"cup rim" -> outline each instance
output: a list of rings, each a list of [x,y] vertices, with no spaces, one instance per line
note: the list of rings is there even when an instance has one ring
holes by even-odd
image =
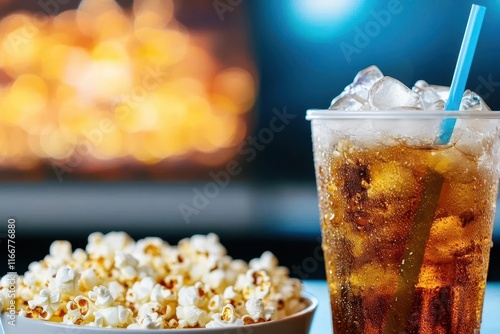
[[[319,109],[308,109],[306,115],[306,120],[312,120],[321,119],[325,120],[334,119],[447,119],[451,118],[460,119],[500,119],[500,111],[460,111],[444,111],[440,110],[436,111],[428,110],[406,110],[402,109],[398,110],[341,110]]]

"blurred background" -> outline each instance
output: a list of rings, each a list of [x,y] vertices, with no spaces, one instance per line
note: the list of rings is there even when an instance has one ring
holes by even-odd
[[[154,234],[172,243],[196,233],[217,232],[233,257],[248,260],[269,249],[300,278],[325,278],[319,254],[319,222],[309,124],[304,118],[306,109],[328,107],[332,98],[340,93],[360,69],[376,63],[383,72],[411,86],[419,79],[449,87],[472,1],[350,0],[292,0],[288,1],[212,0],[175,1],[169,0],[51,0],[29,1],[0,0],[0,222],[12,217],[17,221],[17,250],[18,272],[24,272],[31,261],[42,259],[51,241],[58,238],[72,241],[75,247],[84,247],[89,232],[123,230],[137,239]],[[476,1],[489,7],[467,86],[481,95],[493,110],[500,110],[500,69],[497,65],[500,52],[500,2]],[[500,247],[493,247],[489,280],[500,280]],[[500,225],[497,221],[494,241],[500,241]]]

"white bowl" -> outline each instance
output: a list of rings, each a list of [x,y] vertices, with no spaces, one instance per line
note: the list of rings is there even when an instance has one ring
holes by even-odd
[[[103,328],[65,325],[47,321],[37,320],[16,316],[15,327],[8,324],[9,319],[7,313],[2,313],[0,317],[5,334],[149,334],[153,333],[172,334],[279,334],[283,333],[290,334],[308,334],[314,313],[318,304],[318,300],[314,297],[308,294],[304,294],[303,298],[307,300],[309,305],[307,308],[295,314],[279,320],[238,327],[232,327],[205,329],[206,328],[190,329],[177,329],[147,330]]]

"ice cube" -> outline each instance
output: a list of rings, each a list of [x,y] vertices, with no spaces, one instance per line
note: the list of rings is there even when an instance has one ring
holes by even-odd
[[[424,107],[420,96],[411,90],[401,82],[391,77],[387,76],[377,81],[370,90],[369,93],[368,102],[373,109],[391,109],[399,107],[413,107],[421,109]]]
[[[429,87],[429,84],[424,80],[418,80],[413,87],[412,90],[413,91],[419,94],[424,91]]]
[[[412,89],[412,91],[420,95],[422,99],[425,109],[432,110],[437,110],[435,103],[440,100],[447,101],[449,93],[449,88],[444,86],[430,85],[424,80],[417,81]]]
[[[469,90],[466,90],[463,96],[461,101],[460,110],[486,111],[491,111],[491,110],[486,104],[480,96],[473,92]]]
[[[473,159],[462,152],[455,146],[451,146],[442,150],[437,154],[432,154],[429,159],[429,164],[439,173],[445,176],[449,180],[453,182],[464,183],[468,183],[475,180],[477,171],[475,167],[476,163]],[[467,199],[466,193],[463,193],[464,198]]]
[[[446,102],[443,100],[437,100],[433,105],[425,109],[432,110],[444,110],[445,108]]]
[[[448,216],[446,217],[440,218],[434,221],[431,227],[429,240],[426,248],[425,257],[429,260],[435,262],[446,262],[454,260],[454,255],[463,251],[468,246],[470,241],[466,242],[469,238],[466,238],[466,233],[462,226],[462,220],[457,216]]]
[[[348,86],[350,94],[356,95],[365,100],[367,100],[368,96],[368,92],[376,82],[384,77],[382,73],[378,67],[373,65],[364,69],[357,74],[352,84]]]
[[[449,96],[449,87],[436,85],[431,85],[427,83],[427,82],[423,80],[418,80],[415,84],[412,90],[421,96],[425,104],[429,104],[431,105],[437,101],[442,100],[446,101]]]
[[[369,173],[371,180],[367,193],[369,198],[398,198],[403,199],[416,196],[416,190],[418,187],[415,177],[410,169],[406,168],[398,162],[391,161],[386,163],[375,163],[369,166]]]
[[[352,95],[347,94],[345,95],[341,95],[337,97],[333,100],[329,109],[336,110],[360,110],[363,105],[363,102],[361,102],[354,98]]]
[[[481,157],[493,144],[489,139],[489,136],[485,136],[484,133],[488,133],[490,131],[495,131],[496,124],[487,119],[458,119],[456,123],[451,141],[455,143],[456,148],[465,155],[472,157]],[[466,110],[474,112],[490,112],[491,110],[486,104],[482,98],[475,93],[467,89],[464,94],[461,101],[460,110]]]
[[[383,78],[382,72],[375,66],[371,66],[359,72],[358,72],[353,82],[345,88],[343,92],[331,102],[331,105],[329,109],[342,110],[360,110],[363,106],[367,105],[368,92],[375,82]]]
[[[423,80],[417,81],[411,90],[399,81],[390,77],[384,77],[381,71],[375,66],[370,66],[357,73],[352,84],[347,86],[339,96],[333,99],[329,108],[335,110],[437,110],[444,110],[450,91],[449,87],[437,85],[431,85]],[[464,94],[461,103],[460,110],[492,111],[479,96],[473,92],[467,90]],[[457,126],[458,128],[462,120],[457,120]]]
[[[379,291],[389,294],[393,293],[397,286],[398,274],[397,266],[384,264],[373,261],[353,270],[352,271],[349,280],[352,289],[359,293],[365,291],[369,293],[375,288]]]
[[[434,85],[430,85],[430,88],[434,90],[434,92],[438,95],[441,100],[447,101],[449,97],[450,89],[449,87],[445,86]]]

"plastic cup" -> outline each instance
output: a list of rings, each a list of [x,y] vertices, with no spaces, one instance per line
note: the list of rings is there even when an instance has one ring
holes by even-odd
[[[314,156],[326,271],[331,303],[333,325],[335,334],[386,333],[479,333],[490,251],[498,187],[500,154],[500,112],[411,111],[407,110],[375,111],[352,111],[308,110],[307,119],[311,120]],[[443,121],[451,118],[457,120],[449,145],[434,145]]]

